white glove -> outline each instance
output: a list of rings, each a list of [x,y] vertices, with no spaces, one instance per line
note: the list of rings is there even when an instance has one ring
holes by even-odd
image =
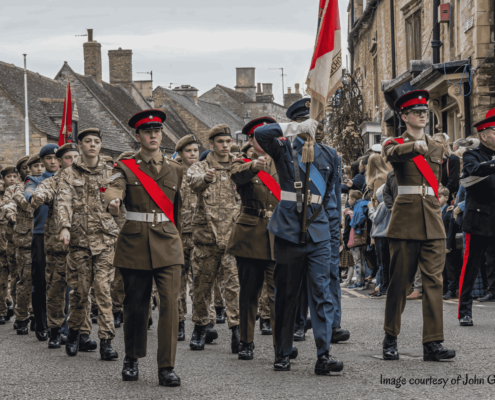
[[[301,127],[301,132],[299,133],[309,133],[312,138],[314,139],[316,134],[319,123],[315,120],[313,119],[309,119],[299,124]]]
[[[314,140],[318,125],[318,121],[311,119],[309,119],[301,123],[294,122],[288,123],[278,123],[283,133],[283,136],[293,136],[297,135],[301,133],[309,133]]]

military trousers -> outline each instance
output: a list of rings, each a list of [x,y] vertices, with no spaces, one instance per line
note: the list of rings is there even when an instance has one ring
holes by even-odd
[[[276,263],[274,275],[275,291],[275,337],[276,355],[280,357],[287,357],[292,353],[293,337],[297,304],[304,276],[306,276],[310,312],[318,356],[329,352],[332,332],[333,320],[335,314],[333,300],[330,291],[330,280],[339,278],[330,266],[331,252],[330,241],[326,240],[316,243],[311,240],[305,244],[297,244],[275,236],[275,257]]]
[[[384,329],[386,333],[392,336],[398,336],[401,328],[401,317],[406,304],[406,298],[415,278],[418,267],[421,271],[423,290],[422,310],[423,314],[423,343],[434,341],[443,341],[444,337],[443,328],[443,283],[442,272],[445,264],[446,240],[442,239],[422,241],[412,240],[402,240],[389,238],[390,254],[390,280],[386,300]]]
[[[187,312],[187,286],[189,278],[189,275],[192,270],[191,264],[192,254],[194,247],[192,240],[192,233],[183,233],[182,238],[183,249],[184,255],[184,264],[181,268],[181,279],[179,299],[178,303],[179,315],[179,322],[185,321]],[[190,286],[190,290],[192,293],[192,286]]]
[[[332,297],[332,302],[334,307],[333,328],[341,328],[341,322],[342,311],[341,304],[341,293],[339,269],[340,253],[340,223],[339,219],[329,219],[330,227],[330,233],[331,237],[330,242],[330,248],[331,252],[330,259],[331,276],[330,281],[330,293]]]
[[[31,249],[27,248],[17,248],[16,251],[17,276],[16,295],[16,302],[14,312],[16,321],[25,321],[29,319],[29,312],[31,307],[32,287],[31,265],[32,261],[31,256]]]
[[[36,330],[41,331],[45,330],[47,326],[47,317],[46,272],[46,257],[44,247],[44,234],[33,234],[32,239],[31,255],[32,259],[31,269],[33,289],[32,292],[32,304],[34,316],[36,324]]]
[[[270,305],[270,301],[268,293],[268,288],[266,282],[267,281],[264,281],[262,290],[260,295],[258,305],[259,303],[259,313],[260,319],[270,319],[271,317]]]
[[[8,311],[7,303],[9,302],[9,294],[15,296],[15,290],[14,293],[9,293],[9,281],[14,282],[14,289],[15,287],[16,275],[14,271],[16,264],[12,252],[13,251],[0,251],[0,316],[6,316]],[[13,283],[10,283],[11,287]]]
[[[112,309],[112,313],[114,314],[122,311],[123,307],[123,303],[125,295],[124,288],[123,278],[121,274],[119,268],[115,269],[115,275],[111,287]]]
[[[113,246],[102,250],[99,254],[93,255],[90,249],[72,246],[70,246],[67,261],[67,284],[71,287],[68,324],[69,328],[76,330],[80,330],[84,327],[88,311],[90,289],[92,285],[94,289],[96,303],[98,310],[98,335],[99,339],[113,339],[115,335],[114,320],[112,312],[112,303],[110,291],[111,285],[114,278],[114,270],[113,263],[114,253]]]
[[[160,299],[159,306],[158,335],[158,349],[157,358],[158,368],[174,367],[176,355],[178,325],[179,321],[177,304],[178,300],[181,274],[181,265],[174,265],[151,270],[136,270],[124,268],[120,268],[124,283],[124,289],[125,293],[123,313],[124,317],[124,330],[125,352],[127,356],[135,358],[142,358],[146,356],[147,350],[148,322],[148,312],[151,296],[153,279],[156,285]]]
[[[67,252],[60,252],[58,253],[50,253],[46,254],[46,288],[47,324],[49,329],[62,327],[65,319],[66,297],[66,290],[67,286],[66,277]]]
[[[265,282],[267,286],[268,298],[270,312],[270,319],[273,327],[275,321],[274,308],[274,290],[273,275],[275,266],[275,262],[271,260],[264,260],[241,257],[236,256],[238,271],[240,288],[239,297],[240,327],[240,340],[247,344],[253,342],[258,304],[258,300]]]
[[[221,249],[216,245],[207,245],[195,244],[193,256],[194,282],[193,288],[194,292],[193,297],[193,311],[192,320],[195,325],[204,326],[210,323],[215,324],[216,320],[211,318],[211,314],[213,290],[215,280],[219,279],[221,284],[223,280],[225,294],[226,312],[229,329],[239,325],[239,282],[235,256],[225,253],[225,249]]]

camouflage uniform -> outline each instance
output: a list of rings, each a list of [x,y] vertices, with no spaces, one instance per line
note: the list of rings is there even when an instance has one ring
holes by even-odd
[[[111,284],[114,278],[114,269],[113,265],[114,249],[119,230],[117,225],[110,213],[105,210],[103,206],[105,190],[110,181],[112,170],[112,165],[107,157],[100,156],[96,168],[90,170],[83,163],[82,158],[78,159],[68,168],[62,171],[60,178],[57,195],[59,224],[59,229],[68,228],[71,234],[67,264],[67,283],[72,289],[70,296],[70,309],[68,321],[69,328],[80,331],[86,319],[89,300],[89,291],[93,284],[98,311],[98,323],[99,327],[98,336],[101,340],[113,339],[115,332],[110,291]]]
[[[215,323],[217,319],[210,320],[211,314],[212,292],[215,281],[218,276],[225,286],[226,311],[229,328],[239,326],[239,283],[235,257],[225,253],[234,222],[239,213],[240,207],[240,198],[230,177],[233,158],[231,154],[228,166],[222,166],[215,158],[212,151],[204,161],[195,164],[189,168],[185,181],[198,196],[198,200],[192,224],[192,239],[195,246],[192,260],[194,276],[193,321],[195,325],[204,326],[210,322]],[[212,183],[206,183],[204,177],[208,169],[215,169],[215,176]]]
[[[261,319],[264,319],[269,320],[270,318],[270,302],[268,294],[268,290],[267,285],[265,280],[259,299],[259,314]]]
[[[15,317],[16,321],[24,321],[28,320],[31,306],[31,294],[32,290],[31,267],[32,262],[31,255],[31,246],[34,214],[34,210],[28,204],[24,196],[24,186],[21,182],[9,187],[5,193],[3,210],[5,211],[7,218],[11,221],[15,220],[14,231],[12,239],[15,250],[15,257],[17,268],[16,273],[17,277],[16,292]]]
[[[9,302],[9,279],[12,279],[14,291],[11,294],[15,296],[15,275],[14,270],[16,265],[15,260],[15,250],[12,242],[13,228],[13,223],[8,220],[6,216],[6,212],[2,208],[4,201],[5,188],[3,182],[0,182],[2,184],[0,187],[0,316],[6,317],[8,309],[5,303]]]

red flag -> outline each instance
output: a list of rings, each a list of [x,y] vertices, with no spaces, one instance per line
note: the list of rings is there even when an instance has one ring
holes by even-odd
[[[66,143],[69,143],[73,141],[72,134],[72,109],[71,96],[70,83],[68,83],[66,91],[66,95],[64,100],[64,104],[62,120],[60,132],[59,137],[58,145],[61,146]]]
[[[311,118],[318,120],[323,117],[326,104],[329,98],[335,91],[341,83],[341,70],[342,66],[341,53],[341,30],[338,4],[338,0],[320,0],[318,19],[319,24],[315,49],[307,79],[307,92],[312,96],[311,109]]]

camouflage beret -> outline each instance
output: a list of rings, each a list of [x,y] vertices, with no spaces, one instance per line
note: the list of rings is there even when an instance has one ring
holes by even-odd
[[[214,127],[209,131],[208,135],[208,139],[212,139],[217,136],[231,136],[231,132],[230,128],[226,125],[225,124],[221,124]]]
[[[16,166],[17,170],[20,170],[20,167],[23,163],[28,161],[29,160],[29,156],[27,155],[22,157],[17,161]]]
[[[55,154],[57,158],[61,158],[65,153],[72,151],[77,151],[78,153],[79,149],[78,146],[74,143],[67,143],[58,148],[58,149]]]
[[[41,161],[41,159],[39,153],[38,153],[31,155],[27,161],[27,165],[29,166],[35,163],[40,163]]]
[[[121,153],[118,157],[116,161],[121,161],[122,159],[126,159],[130,158],[134,155],[134,151],[128,151]]]
[[[9,174],[16,173],[18,173],[18,171],[16,167],[14,166],[7,166],[1,170],[0,174],[4,177]]]
[[[176,152],[182,151],[184,149],[183,148],[192,143],[198,143],[198,142],[197,138],[193,135],[186,135],[177,142],[175,149]]]
[[[85,137],[90,135],[95,136],[96,136],[101,139],[102,137],[102,135],[100,129],[96,128],[88,128],[78,133],[77,138],[80,141]]]
[[[243,153],[247,153],[248,150],[252,147],[254,147],[248,142],[246,143],[245,143],[241,149],[241,150]]]
[[[236,144],[232,144],[231,148],[231,152],[238,152],[240,151],[240,147]]]

